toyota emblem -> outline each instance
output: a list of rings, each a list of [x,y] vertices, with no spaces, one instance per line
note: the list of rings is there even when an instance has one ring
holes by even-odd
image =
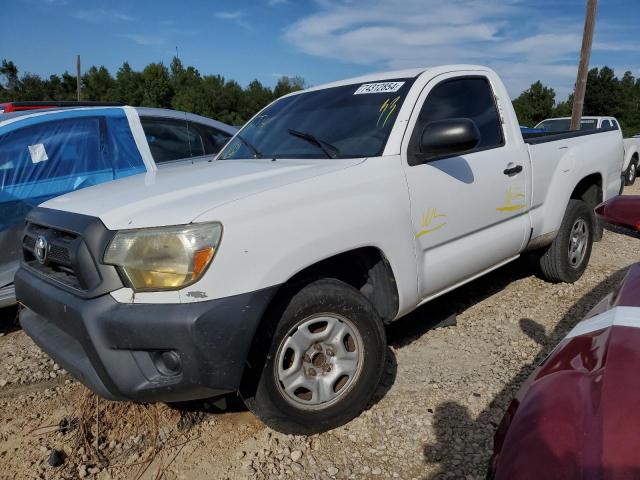
[[[39,263],[44,264],[47,258],[49,247],[47,240],[44,236],[40,236],[36,239],[34,251],[35,256]]]

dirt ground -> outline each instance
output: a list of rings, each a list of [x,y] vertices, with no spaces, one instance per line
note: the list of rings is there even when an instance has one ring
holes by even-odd
[[[370,408],[349,424],[327,433],[310,437],[287,436],[271,431],[248,413],[237,399],[229,398],[226,406],[203,401],[180,406],[154,405],[150,406],[108,402],[91,396],[43,353],[14,325],[15,309],[0,310],[0,478],[99,478],[191,479],[294,478],[451,478],[484,479],[495,428],[511,398],[536,364],[602,298],[621,281],[629,264],[639,260],[639,241],[606,232],[603,241],[594,247],[591,263],[583,278],[574,285],[549,285],[533,275],[520,260],[430,303],[388,328],[390,347],[384,382]],[[638,185],[626,192],[640,194]]]

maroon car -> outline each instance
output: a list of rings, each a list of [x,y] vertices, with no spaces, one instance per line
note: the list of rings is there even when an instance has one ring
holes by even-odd
[[[622,285],[603,300],[564,339],[530,376],[508,408],[494,438],[494,450],[488,477],[501,479],[640,479],[640,263],[631,267]],[[626,196],[615,198],[597,207],[596,214],[607,229],[640,238],[640,196]]]

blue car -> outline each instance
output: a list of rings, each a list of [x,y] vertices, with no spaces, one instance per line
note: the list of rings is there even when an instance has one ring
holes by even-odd
[[[533,128],[525,126],[520,126],[520,130],[523,135],[528,134],[534,134],[545,133],[545,130],[541,129]]]
[[[176,162],[196,162],[210,160],[236,132],[237,128],[200,116],[171,110],[125,107],[91,107],[59,110],[42,110],[0,114],[0,308],[15,303],[13,278],[21,257],[24,218],[31,208],[51,198],[72,191],[139,173],[150,172]]]

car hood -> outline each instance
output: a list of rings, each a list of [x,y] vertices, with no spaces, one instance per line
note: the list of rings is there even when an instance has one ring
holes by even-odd
[[[640,457],[637,452],[637,443],[640,420],[637,409],[640,404],[640,377],[637,372],[640,365],[640,303],[637,292],[640,285],[640,264],[636,264],[630,271],[620,289],[603,300],[584,321],[578,323],[542,364],[533,372],[509,407],[495,437],[493,465],[497,480],[513,478],[557,478],[582,480],[624,478],[637,478],[640,474]]]
[[[99,217],[108,229],[121,229],[183,224],[191,222],[204,212],[236,200],[264,191],[357,165],[365,159],[290,160],[285,159],[274,161],[266,159],[249,160],[221,160],[203,163],[160,167],[158,171],[129,177],[69,193],[43,203],[42,207]]]

